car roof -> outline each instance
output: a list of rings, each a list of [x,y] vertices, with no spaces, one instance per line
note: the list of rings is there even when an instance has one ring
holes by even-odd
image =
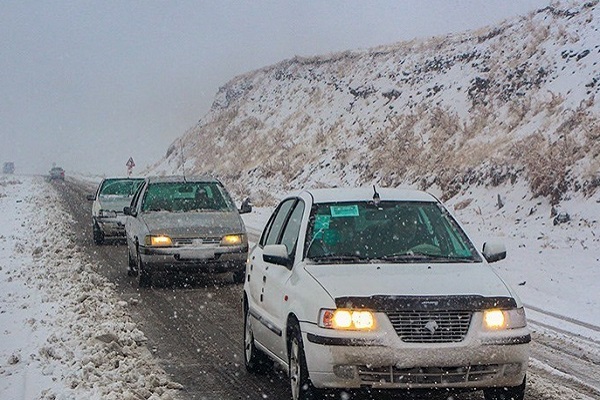
[[[316,189],[310,189],[303,191],[300,195],[304,193],[311,197],[313,203],[327,203],[336,202],[359,201],[368,201],[373,199],[374,193],[373,187],[363,187],[359,188],[338,188]],[[376,188],[381,201],[409,201],[432,202],[439,202],[434,196],[426,192],[407,188]]]
[[[211,182],[220,183],[220,181],[213,177],[207,175],[205,176],[170,176],[150,177],[146,178],[149,183],[162,183],[191,182]]]

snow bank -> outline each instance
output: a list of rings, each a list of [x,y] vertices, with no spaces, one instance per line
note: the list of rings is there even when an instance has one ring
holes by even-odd
[[[95,263],[83,263],[84,255],[74,244],[69,215],[57,205],[61,204],[51,185],[39,177],[21,177],[8,179],[4,176],[0,181],[0,346],[0,399],[7,399],[145,399],[176,399],[181,385],[171,381],[155,361],[145,346],[145,337],[125,310],[126,303],[119,300],[113,285],[95,272],[98,267]]]

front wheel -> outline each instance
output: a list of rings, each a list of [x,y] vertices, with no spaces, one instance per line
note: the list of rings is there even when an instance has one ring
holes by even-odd
[[[151,272],[147,270],[147,268],[142,261],[140,254],[138,249],[137,254],[137,259],[138,285],[141,288],[145,288],[151,286],[152,281],[152,277]]]
[[[238,284],[242,283],[244,282],[246,277],[245,270],[246,269],[241,270],[237,270],[232,273],[233,283]]]
[[[96,245],[101,245],[104,243],[105,237],[104,233],[102,231],[98,225],[99,224],[94,223],[93,228],[93,240]]]
[[[484,396],[485,400],[523,400],[524,398],[526,382],[525,377],[521,385],[514,387],[505,387],[484,389]]]
[[[293,400],[315,400],[319,398],[317,390],[312,384],[310,380],[300,329],[297,325],[291,333],[291,337],[289,345],[289,376]]]
[[[131,255],[131,253],[128,246],[127,252],[128,260],[128,268],[127,275],[132,277],[137,276],[136,262]]]

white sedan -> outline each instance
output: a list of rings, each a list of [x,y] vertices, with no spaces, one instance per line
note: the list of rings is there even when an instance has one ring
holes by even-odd
[[[293,399],[315,399],[322,389],[365,388],[382,389],[430,389],[483,390],[486,399],[523,399],[531,338],[522,304],[514,292],[487,264],[505,258],[506,250],[502,244],[487,243],[481,252],[477,250],[454,218],[436,198],[424,192],[410,190],[365,188],[361,189],[323,189],[306,191],[284,199],[275,210],[248,259],[243,297],[244,313],[245,365],[249,372],[261,372],[275,360],[288,371]]]

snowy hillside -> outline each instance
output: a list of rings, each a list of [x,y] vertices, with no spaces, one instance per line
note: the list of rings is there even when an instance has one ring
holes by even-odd
[[[180,172],[183,158],[187,172],[208,172],[219,176],[235,192],[242,193],[253,187],[255,202],[269,201],[269,194],[306,186],[357,185],[376,183],[388,186],[407,184],[426,189],[437,188],[447,199],[475,184],[493,186],[506,182],[525,181],[534,196],[542,195],[556,204],[570,192],[594,193],[600,185],[600,100],[594,98],[600,94],[600,6],[597,0],[584,3],[560,3],[490,28],[452,36],[400,43],[390,46],[312,58],[294,58],[235,78],[219,89],[210,112],[167,150],[166,157],[150,169],[157,174]]]

